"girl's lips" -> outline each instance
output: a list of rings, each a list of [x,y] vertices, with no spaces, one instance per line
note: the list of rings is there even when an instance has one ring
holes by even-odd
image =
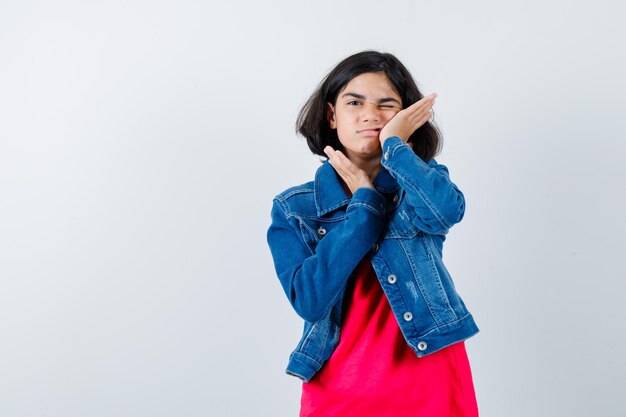
[[[372,129],[370,130],[364,130],[359,132],[359,134],[366,136],[378,136],[380,132],[380,130],[378,129]]]

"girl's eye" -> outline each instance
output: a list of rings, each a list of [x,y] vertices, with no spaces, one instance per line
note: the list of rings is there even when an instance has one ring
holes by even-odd
[[[386,110],[396,110],[397,108],[396,106],[388,104],[380,104],[377,106],[381,109]],[[363,104],[359,101],[357,100],[354,100],[347,102],[348,107],[349,106],[355,106]]]

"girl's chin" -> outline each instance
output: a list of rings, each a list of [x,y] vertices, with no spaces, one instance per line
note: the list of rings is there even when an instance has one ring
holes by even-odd
[[[343,147],[351,153],[363,157],[373,157],[382,154],[380,142],[377,137],[368,137],[366,138],[362,138],[357,141],[351,141],[347,147],[344,142]]]
[[[377,146],[371,145],[365,145],[358,147],[356,151],[360,154],[364,156],[376,156],[381,154],[382,150],[379,143],[378,142]]]
[[[359,147],[363,152],[370,152],[381,151],[381,145],[379,140],[377,139],[374,140],[362,141]]]

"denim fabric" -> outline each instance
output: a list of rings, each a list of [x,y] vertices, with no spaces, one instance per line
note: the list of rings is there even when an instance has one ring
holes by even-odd
[[[363,187],[356,190],[350,198],[341,186],[340,178],[327,160],[317,170],[314,181],[288,188],[274,198],[267,238],[277,275],[289,301],[299,316],[304,319],[304,330],[301,340],[290,356],[286,372],[308,382],[331,355],[338,343],[343,315],[342,306],[346,285],[355,268],[365,256],[369,258],[406,341],[419,358],[477,334],[478,327],[455,288],[453,281],[442,260],[443,243],[450,228],[462,220],[465,210],[465,196],[450,179],[447,167],[432,160],[427,163],[420,159],[407,144],[398,137],[392,136],[384,142],[380,170],[374,181],[374,189]]]

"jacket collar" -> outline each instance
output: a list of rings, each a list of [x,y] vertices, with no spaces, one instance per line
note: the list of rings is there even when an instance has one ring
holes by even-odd
[[[350,202],[350,197],[344,190],[341,184],[341,179],[327,159],[316,171],[314,185],[314,194],[318,217],[347,204]],[[381,193],[394,193],[400,188],[397,182],[385,168],[381,165],[380,169],[373,183],[375,188]]]

